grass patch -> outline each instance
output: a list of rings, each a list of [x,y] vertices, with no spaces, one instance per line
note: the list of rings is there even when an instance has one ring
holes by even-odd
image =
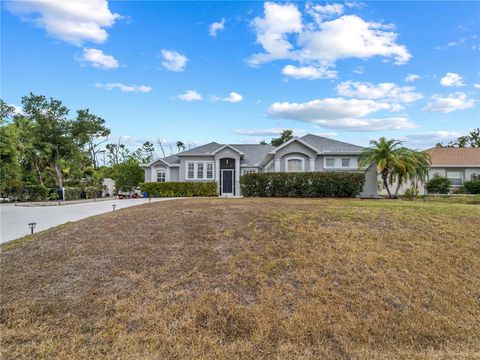
[[[2,358],[100,358],[255,359],[264,358],[287,359],[352,358],[405,359],[472,358],[480,356],[480,241],[477,235],[480,228],[480,207],[458,204],[398,201],[337,199],[245,199],[189,199],[149,204],[82,220],[40,233],[21,247],[2,246],[0,331]]]

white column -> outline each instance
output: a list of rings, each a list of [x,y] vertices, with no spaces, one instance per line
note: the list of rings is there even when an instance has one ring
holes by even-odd
[[[274,172],[280,172],[281,168],[281,162],[280,164],[281,159],[279,158],[275,158],[274,161]]]
[[[240,157],[237,158],[235,164],[236,164],[235,169],[235,191],[234,195],[239,196],[240,194]]]
[[[219,195],[220,193],[220,175],[221,177],[220,170],[220,161],[221,160],[217,159],[215,161],[214,171],[215,175],[215,180],[217,183],[217,189]]]
[[[170,172],[171,170],[169,166],[168,168],[167,166],[166,171],[165,181],[168,182],[170,181]]]
[[[156,169],[152,166],[151,168],[150,166],[151,172],[151,182],[155,182],[157,181],[156,174]]]
[[[315,159],[314,157],[310,157],[309,160],[309,171],[311,172],[315,171]]]

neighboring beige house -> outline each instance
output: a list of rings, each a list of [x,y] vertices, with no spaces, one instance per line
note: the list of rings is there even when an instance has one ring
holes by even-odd
[[[430,156],[431,160],[431,164],[427,180],[437,176],[447,177],[452,182],[452,191],[456,188],[461,187],[465,181],[471,180],[480,176],[480,148],[462,148],[436,147],[425,150]],[[412,187],[412,183],[409,182],[401,186],[399,194],[403,194],[405,190]],[[427,193],[422,183],[418,182],[419,195]],[[386,191],[381,185],[380,195],[387,195]],[[393,184],[390,188],[393,193],[397,184]]]
[[[377,197],[376,167],[372,166],[365,168],[360,168],[358,164],[358,157],[364,148],[359,146],[338,141],[310,134],[300,138],[296,137],[277,147],[269,145],[253,144],[220,144],[213,142],[167,157],[155,160],[143,166],[145,170],[145,182],[176,182],[215,181],[218,185],[218,193],[222,196],[240,196],[240,176],[252,172],[291,172],[344,171],[365,172],[366,180],[361,197]]]

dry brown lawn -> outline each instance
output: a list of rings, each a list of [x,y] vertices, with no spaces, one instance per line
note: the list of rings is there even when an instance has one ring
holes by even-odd
[[[0,322],[2,358],[123,359],[480,359],[480,206],[417,202],[315,199],[189,199],[150,204],[109,213],[62,226],[2,246],[1,265],[1,303]]]

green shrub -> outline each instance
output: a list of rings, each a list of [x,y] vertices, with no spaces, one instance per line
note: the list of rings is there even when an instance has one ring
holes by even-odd
[[[77,200],[81,198],[82,189],[77,187],[65,187],[64,190],[64,196],[65,196],[64,200]]]
[[[407,200],[414,200],[418,197],[419,193],[418,188],[414,187],[410,188],[408,188],[404,193],[404,199]]]
[[[451,185],[451,181],[445,177],[441,177],[439,176],[431,179],[426,183],[425,187],[429,193],[440,194],[448,194]]]
[[[46,200],[48,197],[49,190],[47,187],[40,185],[26,185],[21,188],[19,193],[17,193],[17,199],[21,201],[37,201]]]
[[[99,195],[101,195],[101,190],[98,188],[94,186],[86,186],[84,189],[85,195],[87,199],[92,199],[97,197],[101,197]],[[99,193],[100,191],[100,194]]]
[[[140,189],[142,193],[146,192],[149,197],[181,197],[204,196],[217,196],[217,186],[216,182],[149,182],[149,183],[140,183]]]
[[[468,193],[473,194],[480,194],[480,178],[476,178],[476,179],[468,181],[465,181],[464,186],[466,190]]]
[[[308,172],[304,173],[252,173],[241,176],[241,183],[242,195],[247,196],[270,197],[354,197],[359,195],[363,188],[365,181],[365,175],[362,173],[344,172]]]

